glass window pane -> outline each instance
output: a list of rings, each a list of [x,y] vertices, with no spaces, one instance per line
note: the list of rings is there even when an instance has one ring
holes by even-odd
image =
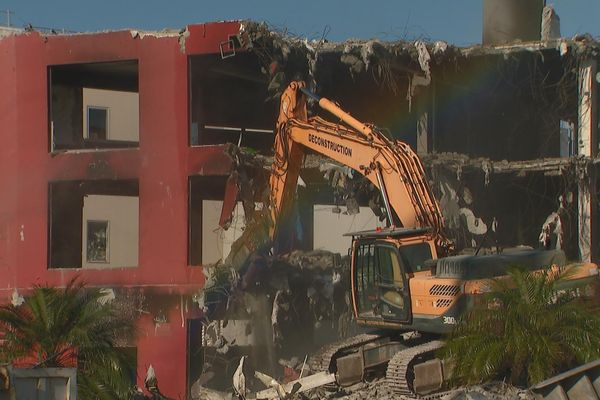
[[[104,263],[108,262],[108,221],[87,221],[87,262],[97,262]]]
[[[429,244],[425,243],[420,243],[418,244],[402,246],[399,249],[400,255],[403,263],[408,272],[417,272],[423,270],[425,261],[432,259],[431,250]]]
[[[392,261],[392,257],[397,257],[392,248],[386,247],[378,247],[378,257],[380,272],[382,283],[392,284],[394,281],[394,274]]]
[[[108,135],[107,136],[108,124],[108,110],[104,108],[88,107],[88,138],[91,140],[106,140]]]

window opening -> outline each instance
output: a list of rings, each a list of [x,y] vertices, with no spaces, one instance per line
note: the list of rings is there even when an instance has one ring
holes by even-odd
[[[48,66],[49,91],[49,151],[58,151],[88,149],[112,149],[138,147],[139,141],[139,110],[138,61],[126,61],[73,64]]]
[[[225,192],[225,188],[227,177],[223,176],[194,176],[189,178],[189,204],[188,237],[188,265],[202,265],[207,263],[216,262],[222,255],[222,248],[221,231],[218,225],[221,207]]]
[[[430,246],[426,243],[421,243],[417,244],[400,246],[399,251],[403,264],[406,269],[406,272],[417,272],[421,271],[425,269],[425,261],[432,259],[432,255]]]
[[[274,121],[276,116],[278,102],[271,99],[267,89],[269,85],[261,71],[261,65],[256,55],[249,53],[239,53],[234,56],[223,60],[218,54],[193,56],[189,57],[190,128],[189,144],[193,146],[230,143],[255,149],[260,152],[269,152],[272,146]]]
[[[137,180],[109,180],[87,181],[76,180],[49,182],[49,241],[48,268],[103,268],[134,267],[138,265],[139,231],[139,193]]]

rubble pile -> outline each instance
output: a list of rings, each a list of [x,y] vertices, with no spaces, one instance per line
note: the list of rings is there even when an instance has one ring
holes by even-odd
[[[401,400],[413,399],[412,397],[400,396],[391,392],[386,386],[384,377],[355,384],[348,387],[335,387],[326,385],[302,392],[298,388],[296,392],[289,393],[285,391],[286,385],[279,382],[270,376],[256,371],[255,375],[265,388],[275,388],[275,390],[261,390],[244,394],[246,399],[270,399],[277,400],[286,399],[319,400],[330,400],[334,399],[345,400],[358,400],[367,399],[390,400],[394,399]],[[530,390],[518,388],[502,382],[491,382],[485,384],[467,387],[456,388],[426,396],[418,397],[425,400],[532,400],[536,398]],[[194,400],[225,400],[238,398],[239,394],[235,391],[229,392],[212,390],[196,385],[192,393]],[[239,376],[234,385],[239,383]]]
[[[502,382],[493,382],[482,385],[458,388],[439,393],[429,396],[421,397],[425,399],[454,400],[532,400],[536,398],[530,391],[511,386]],[[383,383],[383,379],[377,379],[372,381],[360,383],[347,388],[342,389],[336,393],[331,393],[329,398],[343,399],[348,400],[370,399],[387,400],[402,398],[391,394],[387,389]]]
[[[204,307],[206,318],[202,334],[204,353],[203,375],[196,386],[224,392],[231,388],[231,377],[241,357],[248,357],[242,370],[262,372],[286,382],[310,373],[305,358],[324,344],[352,334],[348,274],[348,258],[326,251],[295,251],[289,254],[273,257],[253,254],[245,267],[238,271],[222,266],[205,267],[208,282],[200,300],[196,300]],[[257,390],[261,388],[260,379],[246,379],[247,387]]]

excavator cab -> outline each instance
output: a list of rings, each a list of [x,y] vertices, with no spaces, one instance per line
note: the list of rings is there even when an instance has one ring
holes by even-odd
[[[411,297],[409,285],[409,280],[415,273],[424,269],[426,261],[433,258],[431,246],[427,241],[410,239],[406,243],[398,238],[411,233],[422,233],[421,230],[396,229],[389,229],[352,233],[353,238],[352,263],[353,295],[355,310],[357,318],[375,322],[410,323],[412,318],[411,309]]]

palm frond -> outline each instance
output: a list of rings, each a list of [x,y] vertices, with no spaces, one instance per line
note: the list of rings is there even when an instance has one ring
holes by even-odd
[[[127,399],[130,393],[130,376],[135,375],[134,366],[136,361],[131,359],[115,345],[117,338],[130,340],[136,335],[135,321],[122,317],[115,305],[110,303],[102,304],[98,301],[103,295],[98,289],[86,288],[84,283],[76,277],[68,282],[64,290],[45,286],[36,286],[21,306],[8,305],[0,306],[0,331],[5,343],[0,350],[0,356],[4,362],[21,361],[27,357],[36,356],[38,367],[63,367],[73,363],[75,356],[79,358],[78,383],[82,398],[97,399]]]
[[[508,278],[495,279],[490,282],[491,291],[483,304],[476,307],[464,315],[442,351],[442,356],[453,360],[455,367],[455,381],[473,383],[495,378],[507,377],[514,385],[538,382],[565,367],[600,357],[600,316],[592,312],[567,291],[556,290],[571,278],[574,272],[571,268],[561,271],[556,269],[534,272],[518,267],[508,269]]]

